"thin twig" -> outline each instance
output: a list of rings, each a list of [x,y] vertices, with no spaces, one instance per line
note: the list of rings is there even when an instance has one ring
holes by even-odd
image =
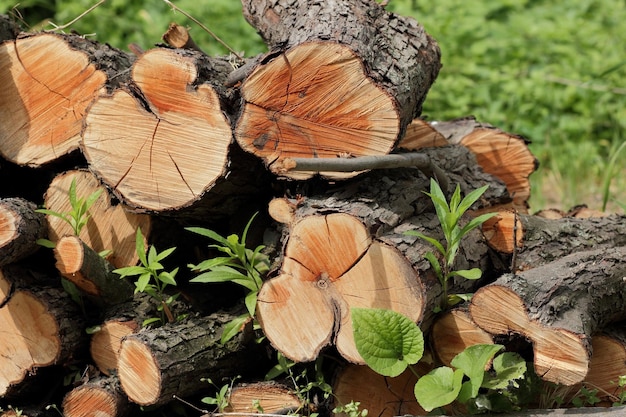
[[[299,171],[316,172],[327,171],[342,172],[361,171],[371,169],[382,169],[406,167],[416,167],[427,176],[436,179],[444,192],[448,189],[449,183],[445,172],[435,164],[432,161],[427,155],[420,153],[405,153],[401,154],[394,154],[371,156],[366,156],[351,158],[285,158],[282,162],[280,168],[283,172]]]
[[[188,13],[178,7],[168,0],[162,0],[167,4],[174,10],[179,12],[192,21],[198,25],[204,30],[208,33],[217,41],[223,46],[231,52],[235,57],[241,61],[245,60],[235,51],[222,40],[213,32],[207,27],[195,18]]]
[[[98,7],[106,1],[107,0],[100,0],[100,1],[82,13],[77,17],[71,21],[63,25],[59,26],[55,25],[54,23],[50,22],[50,24],[54,26],[54,30],[62,30],[70,26]]]

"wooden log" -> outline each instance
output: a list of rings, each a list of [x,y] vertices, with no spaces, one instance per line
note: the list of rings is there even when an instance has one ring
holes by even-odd
[[[345,0],[329,3],[311,1],[291,2],[286,8],[283,0],[243,1],[244,15],[270,46],[270,51],[241,85],[244,106],[235,131],[235,138],[242,148],[262,158],[273,172],[273,163],[285,157],[302,157],[306,158],[377,155],[388,153],[411,121],[421,110],[421,105],[440,68],[440,52],[436,43],[413,19],[401,17],[385,11],[379,4],[358,0]],[[310,178],[312,173],[282,173],[291,178]],[[345,178],[355,174],[323,172],[326,177]]]
[[[591,353],[591,335],[609,323],[626,317],[626,309],[623,302],[626,298],[626,289],[623,278],[626,272],[626,248],[616,248],[574,253],[547,264],[515,274],[505,274],[493,283],[481,288],[474,294],[470,306],[471,317],[482,329],[493,334],[506,334],[517,333],[533,342],[535,373],[545,380],[565,385],[573,385],[583,381],[588,372]]]
[[[232,68],[226,60],[209,58],[195,51],[157,48],[144,53],[134,64],[132,70],[132,82],[128,88],[116,90],[112,95],[100,97],[89,109],[83,134],[82,148],[90,167],[123,203],[140,211],[164,212],[177,210],[197,204],[208,190],[217,197],[214,206],[227,196],[238,201],[250,201],[266,188],[258,183],[265,178],[252,170],[255,165],[246,160],[230,159],[232,135],[230,123],[224,114],[227,95],[222,83]],[[245,196],[245,191],[250,191],[251,196]]]
[[[77,35],[63,35],[45,32],[37,34],[28,34],[13,40],[6,41],[0,45],[0,85],[4,86],[0,92],[0,127],[0,155],[16,164],[37,167],[57,159],[77,149],[86,109],[95,98],[106,89],[107,84],[114,85],[124,80],[123,73],[130,64],[130,57],[107,45],[99,44]]]
[[[483,232],[490,246],[502,255],[503,261],[509,262],[515,251],[515,271],[523,271],[558,259],[570,253],[603,248],[608,249],[614,247],[626,245],[626,217],[617,215],[581,218],[567,217],[552,219],[508,211],[502,211],[483,225]]]
[[[89,219],[78,237],[89,247],[99,253],[105,251],[113,251],[105,258],[117,268],[134,265],[139,261],[136,252],[136,229],[140,227],[145,240],[150,236],[151,228],[151,220],[148,215],[131,213],[126,210],[123,205],[119,204],[114,205],[105,187],[101,185],[93,174],[84,170],[73,170],[57,175],[51,182],[45,196],[44,204],[46,209],[61,213],[69,213],[72,209],[68,193],[73,180],[75,180],[77,198],[86,199],[95,192],[101,192],[101,195],[88,211]],[[49,240],[56,242],[64,236],[74,234],[71,226],[65,221],[56,216],[47,215]]]
[[[45,215],[35,212],[36,208],[35,204],[21,198],[7,198],[5,199],[0,199],[0,266],[9,264],[25,258],[34,253],[41,247],[36,242],[45,236],[46,230]]]
[[[57,243],[54,249],[57,270],[67,279],[72,282],[82,291],[99,304],[116,304],[131,299],[134,292],[134,286],[114,272],[115,267],[76,236],[64,236]]]
[[[119,378],[123,389],[131,401],[141,405],[163,404],[172,400],[172,395],[183,397],[199,392],[203,387],[199,382],[202,377],[209,378],[216,381],[235,375],[254,375],[265,363],[261,345],[254,342],[249,331],[245,331],[225,344],[219,343],[224,325],[231,321],[235,316],[223,313],[216,313],[206,317],[194,317],[182,323],[167,324],[159,328],[147,329],[125,337],[122,342],[118,364]]]
[[[385,377],[375,372],[366,366],[354,365],[348,365],[338,373],[333,384],[334,406],[348,405],[351,401],[360,402],[360,409],[367,409],[369,415],[389,417],[404,415],[429,415],[415,399],[414,387],[418,377],[409,370],[394,378]],[[420,374],[425,374],[429,372],[421,362],[418,366]],[[347,416],[344,412],[337,416]]]
[[[395,248],[373,240],[360,220],[347,214],[336,213],[322,216],[307,216],[290,227],[290,237],[285,248],[280,275],[264,283],[258,295],[258,318],[268,339],[283,354],[294,361],[305,362],[314,360],[323,348],[333,342],[343,357],[355,363],[364,363],[354,344],[350,307],[386,308],[399,312],[416,322],[421,319],[424,305],[423,290],[417,274],[408,261]]]
[[[529,141],[520,136],[505,132],[488,124],[478,122],[474,117],[468,117],[450,121],[437,121],[429,123],[420,119],[414,120],[407,134],[399,143],[397,147],[408,150],[416,150],[431,146],[443,146],[447,144],[460,144],[467,147],[476,157],[478,163],[486,173],[492,174],[504,182],[513,200],[511,206],[524,214],[528,211],[528,200],[530,196],[530,186],[529,177],[538,167],[538,162],[528,147]]]
[[[619,385],[620,377],[626,375],[626,332],[622,323],[616,323],[604,328],[599,332],[593,335],[592,342],[592,354],[589,366],[589,371],[584,379],[583,383],[588,389],[597,390],[599,398],[603,399],[612,403],[617,401],[625,391],[625,387]]]
[[[493,337],[474,323],[469,314],[467,308],[460,307],[446,312],[436,319],[433,324],[430,335],[430,342],[432,347],[432,351],[436,354],[438,360],[446,366],[451,366],[451,362],[454,357],[470,346],[478,344],[494,344]]]
[[[302,412],[305,406],[292,389],[283,384],[273,381],[265,381],[261,382],[238,384],[233,387],[228,398],[228,405],[224,411],[230,413],[258,413],[261,409],[263,413],[276,414],[289,414],[289,412]]]
[[[118,305],[110,306],[104,311],[102,323],[97,327],[96,331],[92,333],[89,347],[90,355],[94,363],[100,372],[105,375],[110,375],[117,374],[119,356],[122,340],[127,336],[139,331],[144,320],[157,315],[157,307],[148,294],[144,293],[137,293],[131,301]]]
[[[121,417],[128,414],[131,410],[128,399],[121,388],[117,377],[110,376],[108,377],[99,377],[91,380],[69,391],[63,398],[62,407],[64,417],[89,417],[93,416],[106,417]]]
[[[0,397],[18,397],[25,393],[21,391],[21,387],[29,378],[33,378],[39,369],[55,365],[63,364],[78,353],[84,341],[84,335],[82,318],[76,306],[64,291],[54,288],[33,286],[33,279],[28,276],[28,271],[16,267],[6,266],[0,270],[0,301],[0,330],[3,336],[0,342],[0,384]]]

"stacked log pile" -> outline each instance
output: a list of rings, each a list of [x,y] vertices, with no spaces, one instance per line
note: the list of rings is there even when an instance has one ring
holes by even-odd
[[[142,406],[164,406],[178,397],[196,401],[211,390],[203,378],[222,384],[241,374],[246,383],[233,387],[228,411],[246,413],[262,410],[270,413],[327,411],[354,400],[377,415],[424,414],[413,398],[413,373],[391,380],[373,375],[354,345],[350,307],[392,308],[419,324],[430,339],[432,358],[445,364],[466,346],[520,335],[533,344],[528,359],[543,380],[563,385],[592,384],[612,396],[619,394],[615,381],[625,371],[626,339],[615,323],[626,318],[623,216],[548,219],[529,213],[530,175],[538,167],[525,139],[470,118],[430,123],[419,118],[425,98],[441,67],[438,44],[414,20],[395,15],[376,2],[364,0],[320,1],[243,0],[243,14],[267,42],[269,53],[239,61],[205,55],[183,28],[173,25],[163,38],[168,44],[132,55],[73,34],[20,33],[4,17],[0,23],[0,155],[0,333],[0,407],[19,406],[29,415],[41,415],[45,406],[57,402],[66,416],[130,416]],[[260,210],[250,241],[265,244],[273,266],[260,288],[256,310],[260,330],[248,321],[230,342],[219,343],[226,325],[245,309],[241,293],[232,286],[191,284],[192,272],[181,267],[177,279],[182,296],[162,325],[142,325],[163,307],[113,270],[137,264],[147,247],[178,247],[170,261],[172,268],[218,255],[183,228],[205,226],[224,234],[240,234],[248,218]],[[454,279],[450,292],[476,292],[470,304],[445,314],[434,313],[445,295],[425,255],[432,247],[405,232],[416,230],[442,240],[437,215],[425,192],[432,176],[450,193],[458,183],[464,195],[488,183],[489,188],[464,219],[487,211],[499,214],[462,240],[455,269],[481,268],[484,277],[477,281]],[[298,395],[297,387],[261,382],[277,352],[296,363],[311,363],[323,355],[337,359],[326,380],[333,382],[335,396],[310,404]],[[71,187],[79,198],[97,195],[83,228],[75,231],[59,214],[72,211]],[[52,251],[37,244],[45,237],[55,245]],[[615,354],[620,366],[610,367]]]

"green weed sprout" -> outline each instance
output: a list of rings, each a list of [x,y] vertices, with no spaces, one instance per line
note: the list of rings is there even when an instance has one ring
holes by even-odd
[[[445,239],[445,245],[434,238],[414,230],[405,232],[406,234],[419,237],[434,246],[443,258],[443,265],[433,252],[428,252],[425,256],[434,270],[443,289],[444,298],[443,305],[437,308],[437,312],[468,297],[461,295],[448,296],[448,282],[451,277],[458,276],[472,280],[479,279],[482,275],[482,271],[478,268],[473,268],[469,270],[452,270],[461,240],[471,231],[496,214],[497,213],[488,213],[475,217],[462,227],[459,223],[463,215],[482,195],[488,187],[487,185],[477,189],[468,194],[462,200],[459,184],[455,190],[449,203],[437,182],[431,178],[430,185],[430,192],[424,192],[432,199]]]
[[[141,266],[132,266],[115,269],[114,272],[120,275],[120,278],[131,276],[137,277],[135,284],[135,293],[141,292],[145,292],[158,301],[159,304],[158,311],[162,313],[160,318],[150,318],[143,321],[144,326],[158,321],[165,322],[165,318],[170,323],[176,321],[171,311],[170,306],[179,295],[167,296],[164,291],[168,285],[176,286],[175,276],[180,268],[176,268],[170,272],[165,271],[161,261],[170,255],[177,248],[173,247],[158,253],[154,246],[151,245],[147,253],[144,247],[144,239],[140,228],[138,228],[136,234],[136,252],[139,258]]]
[[[256,215],[255,213],[246,225],[240,239],[235,233],[225,237],[209,229],[197,227],[190,227],[185,229],[208,238],[218,243],[209,245],[226,255],[206,260],[196,265],[189,265],[192,271],[202,273],[189,281],[201,283],[232,282],[244,287],[249,291],[245,298],[247,313],[236,318],[225,326],[221,341],[225,343],[237,334],[245,322],[255,317],[257,297],[262,284],[262,277],[269,269],[269,260],[261,251],[265,248],[261,244],[253,250],[246,248],[246,241],[249,228]]]
[[[68,192],[71,209],[69,212],[58,212],[46,209],[38,209],[37,212],[57,217],[68,223],[72,228],[74,234],[78,236],[90,217],[88,213],[89,208],[96,202],[102,193],[102,189],[97,190],[86,198],[86,199],[78,197],[76,191],[76,179],[73,178]]]

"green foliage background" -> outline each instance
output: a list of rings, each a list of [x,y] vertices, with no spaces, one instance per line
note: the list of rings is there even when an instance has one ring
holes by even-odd
[[[444,66],[424,105],[424,113],[431,120],[444,120],[470,115],[508,131],[524,135],[532,141],[531,149],[541,163],[540,170],[531,177],[533,188],[530,207],[534,211],[548,206],[567,209],[582,202],[593,208],[600,208],[602,176],[607,173],[607,160],[626,139],[626,31],[622,28],[626,18],[626,2],[615,0],[504,0],[482,1],[447,0],[389,0],[388,10],[415,17],[440,44]],[[158,42],[171,20],[189,26],[196,41],[207,53],[223,55],[229,53],[200,28],[180,14],[174,12],[161,0],[109,0],[71,27],[80,33],[91,34],[99,41],[124,49],[133,41],[145,49]],[[173,2],[205,24],[233,48],[249,56],[265,51],[264,44],[243,18],[239,0],[179,0]],[[22,0],[20,8],[25,20],[33,29],[48,28],[47,19],[59,24],[70,21],[96,2],[92,0]],[[626,165],[620,157],[612,184],[610,210],[623,211]],[[0,11],[9,11],[17,0],[0,0]]]

